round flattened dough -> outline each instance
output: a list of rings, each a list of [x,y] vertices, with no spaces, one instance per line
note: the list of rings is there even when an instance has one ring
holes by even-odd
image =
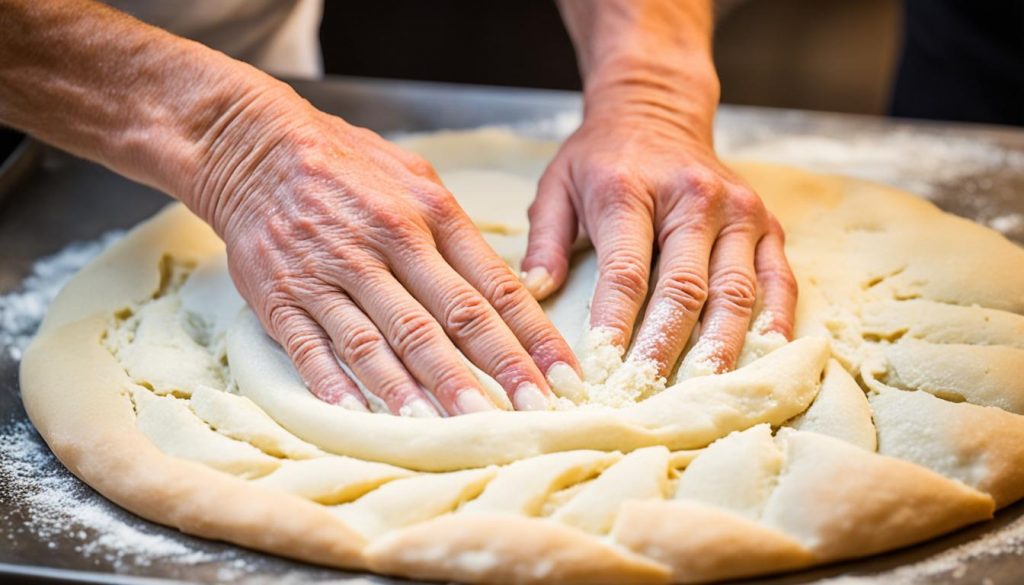
[[[801,286],[796,334],[832,339],[830,344],[814,337],[791,343],[731,375],[695,379],[621,412],[502,413],[425,422],[368,414],[339,418],[298,384],[289,363],[260,344],[238,344],[225,371],[237,378],[249,366],[241,391],[270,389],[254,402],[271,418],[224,412],[216,403],[236,402],[234,379],[219,380],[224,340],[240,301],[224,271],[223,248],[210,229],[176,205],[140,227],[76,276],[56,301],[22,365],[23,398],[33,421],[64,464],[110,499],[147,518],[196,534],[317,563],[443,580],[542,582],[689,582],[760,574],[891,549],[991,516],[993,507],[1018,499],[1023,453],[1009,446],[1016,434],[976,430],[1006,429],[1019,416],[975,404],[953,404],[919,391],[886,390],[871,376],[891,366],[900,382],[927,390],[936,382],[885,356],[900,344],[924,344],[947,363],[948,379],[973,379],[946,357],[955,350],[996,367],[1004,384],[982,383],[983,393],[961,392],[964,399],[1014,409],[1022,381],[994,354],[1021,349],[1018,314],[1024,311],[1024,277],[1019,270],[1024,253],[989,230],[949,216],[910,195],[869,183],[756,164],[736,165],[787,228],[789,255]],[[502,256],[513,263],[523,254],[523,223],[533,184],[557,145],[491,130],[411,138],[407,144],[432,160]],[[152,355],[178,355],[205,345],[215,361],[178,381],[173,368],[157,369],[163,400],[201,440],[225,445],[218,464],[246,472],[266,464],[268,474],[250,482],[187,460],[205,457],[202,448],[170,456],[144,435],[130,397],[147,372],[146,359],[120,364],[114,356],[124,339],[103,339],[157,296],[167,297],[191,271],[175,309],[162,316],[172,329],[155,335]],[[731,459],[726,446],[752,436],[751,451],[767,455],[762,480],[744,489],[750,498],[670,500],[678,468],[693,463],[691,479]],[[544,308],[571,343],[586,334],[586,304],[596,275],[592,252],[575,257],[570,285]],[[633,452],[538,470],[535,485],[511,466],[488,468],[545,453],[581,449]],[[347,426],[394,439],[374,453],[406,468],[325,454],[348,441]],[[511,509],[472,511],[475,498],[504,482],[530,495]],[[872,453],[869,407],[839,366],[868,373],[882,454]],[[930,424],[929,432],[950,430],[922,449],[913,432]],[[670,454],[665,470],[666,447],[696,449],[733,432],[715,448]],[[922,403],[911,416],[887,396]],[[788,422],[805,430],[769,431]],[[634,485],[620,476],[632,473],[644,480]],[[452,472],[418,475],[422,467]],[[500,191],[500,206],[483,203]],[[257,323],[247,342],[261,339]],[[523,424],[495,423],[506,415]],[[190,415],[189,393],[199,393]],[[765,353],[747,346],[744,356]],[[494,193],[477,193],[488,182]],[[314,458],[278,461],[277,456]],[[382,432],[394,424],[406,430]]]

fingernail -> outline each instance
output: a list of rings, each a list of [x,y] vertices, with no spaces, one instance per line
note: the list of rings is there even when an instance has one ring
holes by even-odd
[[[586,397],[586,389],[581,378],[573,368],[568,364],[564,362],[557,362],[548,368],[546,377],[553,391],[559,396],[567,398],[576,402],[583,401]]]
[[[488,400],[476,389],[467,389],[458,394],[455,401],[456,406],[461,414],[489,411],[498,409],[495,405]]]
[[[533,411],[548,410],[551,408],[551,401],[534,383],[524,383],[518,387],[513,397],[513,404],[516,410],[529,410]]]
[[[438,418],[439,415],[435,408],[427,401],[421,398],[413,398],[401,406],[398,414],[405,417],[424,418]]]
[[[363,412],[369,412],[369,409],[358,399],[350,394],[346,394],[340,399],[339,405],[348,410]]]
[[[554,282],[549,272],[543,267],[535,267],[526,272],[520,273],[520,279],[533,297],[540,299],[545,297],[551,292],[554,287]]]

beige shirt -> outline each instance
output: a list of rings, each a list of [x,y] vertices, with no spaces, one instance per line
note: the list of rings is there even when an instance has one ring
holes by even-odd
[[[202,43],[278,76],[298,78],[318,78],[323,72],[318,32],[322,13],[322,0],[176,0],[172,2],[153,0],[106,0],[109,5],[170,32]]]

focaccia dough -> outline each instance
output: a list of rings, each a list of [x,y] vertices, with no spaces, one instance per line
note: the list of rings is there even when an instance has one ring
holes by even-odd
[[[22,391],[27,413],[66,467],[113,501],[146,518],[196,534],[314,563],[425,579],[504,583],[682,583],[714,581],[791,570],[906,546],[990,517],[1024,493],[1024,251],[987,229],[943,213],[909,194],[875,184],[753,163],[735,164],[787,229],[788,253],[801,288],[794,342],[751,331],[736,371],[714,376],[691,355],[671,381],[626,363],[602,331],[585,327],[597,270],[593,252],[581,241],[566,285],[543,308],[586,365],[587,383],[572,387],[553,377],[561,405],[551,412],[498,411],[431,420],[352,411],[320,402],[308,392],[283,351],[264,332],[231,283],[221,241],[183,207],[172,206],[138,228],[78,274],[57,298],[21,366]],[[532,187],[558,145],[495,130],[415,136],[404,143],[430,160],[497,252],[516,268],[525,248]],[[485,386],[500,393],[493,380],[474,370]]]

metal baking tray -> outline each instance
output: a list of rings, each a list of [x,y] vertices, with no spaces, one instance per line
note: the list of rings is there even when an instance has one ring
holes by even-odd
[[[896,179],[925,176],[930,198],[946,210],[983,222],[1024,213],[1024,131],[993,127],[900,121],[869,117],[724,106],[718,119],[719,135],[735,149],[771,154],[781,139],[804,140],[804,148],[815,152],[814,145],[861,141],[866,147],[906,143],[906,148],[880,149],[875,165],[895,170]],[[112,505],[75,480],[50,456],[42,456],[37,471],[41,480],[57,478],[73,484],[80,502],[107,515],[106,530],[182,545],[197,554],[153,559],[130,553],[85,554],[90,543],[102,542],[104,530],[71,524],[41,536],[32,504],[0,475],[0,582],[202,583],[398,583],[402,581],[315,567],[188,536],[145,521]],[[55,252],[74,241],[91,240],[108,230],[130,227],[169,202],[166,196],[120,177],[103,168],[49,148],[34,146],[22,149],[19,159],[4,165],[0,181],[8,195],[0,210],[0,293],[16,290],[36,259]],[[319,108],[386,134],[499,124],[526,125],[579,114],[580,98],[576,93],[342,78],[292,84]],[[1001,511],[996,519],[920,545],[861,561],[838,564],[786,576],[749,581],[762,584],[831,583],[880,584],[894,582],[931,584],[953,582],[1007,585],[1024,582],[1024,547],[993,551],[950,563],[958,548],[1018,527],[1024,520],[1024,503]],[[18,428],[31,435],[18,393],[17,362],[6,351],[0,352],[0,430]],[[952,141],[984,147],[983,156],[991,159],[976,172],[938,173],[960,156],[955,150],[944,153],[941,146]],[[1024,226],[1008,224],[1005,232],[1019,243],[1024,243]],[[830,170],[842,161],[823,161],[821,167]],[[28,159],[41,150],[34,166]],[[36,448],[46,449],[33,434]],[[921,152],[914,145],[934,146]]]

